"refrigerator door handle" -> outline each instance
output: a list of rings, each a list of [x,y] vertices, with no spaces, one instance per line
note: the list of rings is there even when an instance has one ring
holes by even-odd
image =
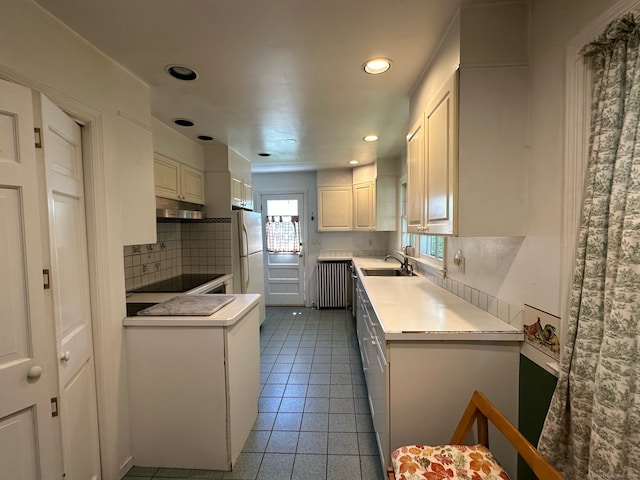
[[[249,238],[247,229],[245,224],[243,222],[242,224],[242,232],[241,247],[241,251],[240,255],[242,256],[246,256],[250,253],[248,251],[249,249]]]
[[[248,289],[250,278],[249,260],[247,256],[240,257],[241,268],[242,270],[241,277],[243,284],[241,293],[246,293]]]

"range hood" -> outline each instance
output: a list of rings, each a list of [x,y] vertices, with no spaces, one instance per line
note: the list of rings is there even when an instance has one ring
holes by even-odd
[[[156,197],[156,215],[157,219],[165,221],[187,221],[204,220],[205,218],[204,206],[192,203],[158,197]]]

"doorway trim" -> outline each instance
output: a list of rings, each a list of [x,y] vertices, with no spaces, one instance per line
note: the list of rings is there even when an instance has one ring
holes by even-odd
[[[110,286],[109,248],[107,222],[107,207],[104,178],[105,174],[102,113],[67,95],[47,85],[37,81],[3,64],[0,64],[0,78],[19,84],[46,95],[51,101],[82,126],[83,157],[85,196],[85,206],[90,296],[98,420],[101,473],[103,479],[122,477],[132,464],[120,465],[117,471],[113,466],[119,463],[116,449],[117,441],[117,433],[108,417],[117,418],[116,412],[110,412],[105,398],[117,398],[117,385],[113,385],[108,381],[106,348],[109,344],[108,320],[113,317]]]

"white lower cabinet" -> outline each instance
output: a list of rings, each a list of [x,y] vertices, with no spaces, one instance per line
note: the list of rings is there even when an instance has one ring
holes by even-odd
[[[389,451],[388,443],[389,421],[388,401],[389,385],[389,365],[386,359],[386,343],[378,320],[360,281],[357,281],[356,290],[357,297],[356,311],[357,333],[368,393],[368,399],[378,447],[384,469],[386,464],[381,453]]]
[[[134,464],[138,466],[222,470],[231,470],[237,459],[256,419],[260,384],[259,359],[259,309],[255,306],[232,326],[223,327],[203,326],[131,326],[126,328],[126,348],[129,386],[131,441]]]
[[[412,340],[409,332],[406,340],[385,341],[383,328],[359,279],[357,289],[356,324],[373,423],[383,469],[390,465],[390,453],[401,446],[414,444],[435,445],[448,443],[474,390],[482,391],[510,421],[517,425],[519,341],[492,341],[464,340],[464,333],[460,334],[461,341],[423,340]],[[517,467],[517,454],[497,431],[491,435],[492,451],[511,475],[515,475]]]

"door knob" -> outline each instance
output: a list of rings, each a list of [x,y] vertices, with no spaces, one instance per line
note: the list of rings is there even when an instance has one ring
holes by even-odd
[[[43,372],[43,367],[39,365],[33,365],[29,370],[27,377],[28,382],[29,381],[35,381],[39,379]]]
[[[62,354],[61,354],[60,358],[61,360],[66,362],[69,361],[70,357],[70,353],[71,352],[67,351]]]

